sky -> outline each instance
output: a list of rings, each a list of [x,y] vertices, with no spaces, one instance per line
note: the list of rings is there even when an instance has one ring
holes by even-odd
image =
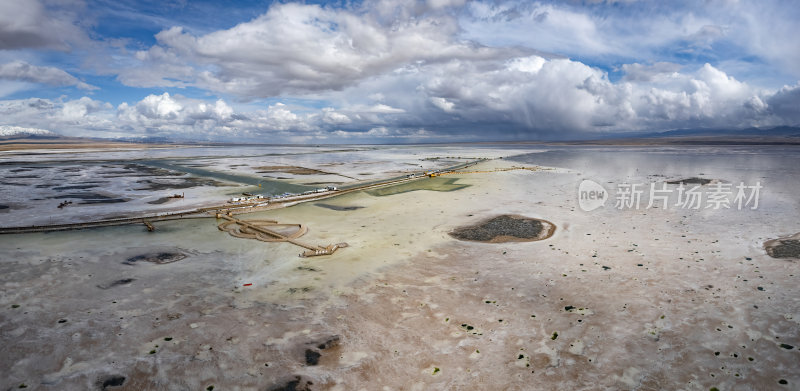
[[[45,129],[62,135],[82,137],[278,143],[399,143],[585,139],[690,128],[727,129],[800,126],[800,8],[795,1],[695,0],[648,1],[624,0],[521,1],[407,0],[318,1],[64,0],[0,0],[0,126]]]

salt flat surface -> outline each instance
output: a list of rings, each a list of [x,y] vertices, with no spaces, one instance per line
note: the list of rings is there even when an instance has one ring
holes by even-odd
[[[296,381],[312,390],[547,389],[793,389],[799,384],[800,323],[798,260],[770,258],[761,247],[766,240],[798,232],[797,150],[789,148],[694,149],[552,148],[548,152],[511,150],[425,147],[421,152],[410,150],[360,152],[347,162],[376,161],[393,172],[388,156],[408,164],[421,157],[519,155],[478,164],[475,169],[487,171],[523,164],[553,168],[454,175],[423,180],[398,192],[353,193],[323,201],[339,210],[308,203],[239,217],[306,224],[310,231],[301,240],[322,245],[346,241],[350,246],[326,257],[298,258],[298,246],[234,238],[218,230],[214,219],[163,222],[154,233],[132,226],[55,233],[0,236],[0,388],[99,389],[105,380],[124,376],[123,389],[274,389]],[[746,209],[614,208],[614,193],[604,207],[586,213],[578,207],[578,184],[585,179],[596,181],[613,193],[618,183],[647,183],[699,176],[733,183],[759,181],[763,184],[757,210]],[[482,243],[457,241],[448,232],[503,213],[544,219],[557,225],[553,237],[538,242]],[[151,253],[186,253],[186,259],[164,264],[125,261]],[[275,164],[314,166],[288,158]]]

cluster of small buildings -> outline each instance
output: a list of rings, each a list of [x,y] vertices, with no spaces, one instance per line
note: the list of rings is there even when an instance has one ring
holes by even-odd
[[[338,190],[339,189],[335,186],[328,186],[325,188],[321,188],[313,190],[303,192],[302,195],[307,195],[321,193]]]
[[[286,193],[268,198],[261,195],[248,196],[242,197],[235,197],[231,198],[230,203],[255,202],[261,201],[265,201],[265,203],[271,200],[281,200],[293,197],[309,195],[328,192],[331,191],[336,191],[339,189],[335,186],[327,186],[326,188],[322,188],[306,191],[300,194]]]
[[[235,197],[231,198],[230,202],[247,202],[263,200],[265,197],[261,195],[254,195],[256,196]]]

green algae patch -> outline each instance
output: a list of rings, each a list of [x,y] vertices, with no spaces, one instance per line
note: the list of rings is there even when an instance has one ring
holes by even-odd
[[[381,197],[422,190],[444,192],[449,192],[463,189],[472,185],[456,183],[459,178],[453,178],[435,177],[416,180],[398,185],[366,191],[369,195]]]

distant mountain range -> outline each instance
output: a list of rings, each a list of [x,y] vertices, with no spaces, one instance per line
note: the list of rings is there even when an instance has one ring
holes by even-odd
[[[607,134],[582,140],[545,142],[549,144],[564,145],[732,145],[737,144],[760,145],[800,145],[800,127],[781,126],[769,128],[720,129],[699,128],[693,129],[680,129],[657,132],[643,132],[616,134]]]
[[[674,137],[705,137],[746,136],[783,137],[800,137],[800,127],[779,126],[771,128],[756,128],[754,127],[742,129],[681,129],[652,133],[648,133],[638,136],[643,138]]]
[[[0,128],[0,138],[9,138],[40,137],[59,137],[59,135],[48,130],[36,128],[30,128],[15,126],[2,125]]]
[[[63,136],[48,130],[4,125],[0,127],[0,151],[4,151],[38,149],[67,149],[104,148],[142,148],[150,145],[121,142],[109,139],[91,138],[71,137]]]
[[[800,145],[800,127],[781,126],[769,128],[722,129],[697,128],[693,129],[680,129],[657,132],[643,132],[594,135],[585,139],[557,141],[559,140],[529,142],[537,144],[580,145],[654,145],[731,144],[761,144],[765,145],[782,144],[793,144]],[[66,145],[89,144],[115,146],[138,144],[143,146],[156,144],[165,145],[175,144],[188,145],[223,145],[228,143],[197,140],[176,140],[165,137],[119,138],[114,139],[102,138],[67,137],[45,129],[0,125],[0,144],[7,147],[16,144],[20,148],[31,148],[36,146],[65,144]],[[493,143],[489,140],[482,143]],[[233,140],[230,144],[237,144]]]

